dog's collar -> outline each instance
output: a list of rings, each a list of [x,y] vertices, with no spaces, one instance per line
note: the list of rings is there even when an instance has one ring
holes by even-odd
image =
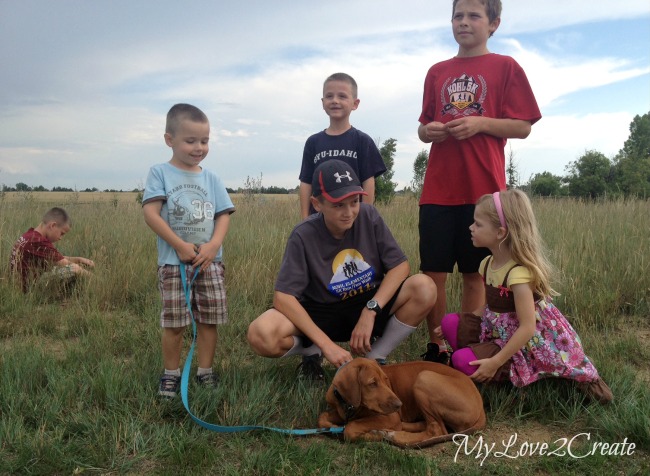
[[[334,385],[333,393],[338,402],[343,406],[345,413],[345,418],[346,422],[352,419],[356,413],[358,409],[353,405],[347,402],[335,386]]]

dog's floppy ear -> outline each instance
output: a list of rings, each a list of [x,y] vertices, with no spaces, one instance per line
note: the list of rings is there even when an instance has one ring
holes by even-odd
[[[338,371],[333,381],[332,390],[335,388],[347,403],[355,408],[359,407],[361,403],[361,393],[359,375],[360,375],[359,366],[351,363]]]

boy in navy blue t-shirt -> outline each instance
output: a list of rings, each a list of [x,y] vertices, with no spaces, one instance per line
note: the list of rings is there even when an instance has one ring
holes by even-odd
[[[324,83],[322,100],[323,108],[330,119],[330,124],[327,129],[309,137],[305,144],[300,175],[300,202],[301,220],[315,212],[309,201],[312,194],[311,183],[314,172],[318,165],[330,159],[338,159],[350,165],[359,179],[366,195],[363,201],[373,205],[375,196],[375,179],[387,170],[376,144],[368,135],[350,125],[350,113],[357,108],[360,102],[357,96],[357,82],[347,73],[335,73],[327,78]]]

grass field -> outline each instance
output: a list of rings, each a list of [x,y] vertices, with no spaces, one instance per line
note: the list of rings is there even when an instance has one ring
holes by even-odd
[[[218,434],[203,429],[189,419],[180,401],[161,402],[156,395],[161,363],[155,236],[145,225],[134,194],[90,193],[19,193],[0,196],[0,420],[0,474],[293,474],[368,474],[649,474],[650,468],[650,235],[649,231],[650,201],[585,202],[535,199],[534,206],[554,263],[561,272],[555,287],[562,294],[555,301],[581,335],[585,349],[615,393],[615,402],[608,407],[586,403],[572,384],[548,379],[521,390],[508,387],[482,388],[489,426],[465,444],[451,442],[422,450],[401,450],[386,444],[348,444],[330,436],[291,437],[269,432]],[[248,324],[271,304],[274,281],[288,234],[298,219],[298,197],[234,196],[236,208],[224,249],[230,322],[219,328],[220,338],[215,365],[223,380],[217,392],[204,392],[190,385],[190,404],[195,415],[217,425],[263,425],[284,428],[313,428],[324,405],[325,386],[311,386],[294,379],[298,358],[271,360],[254,356],[244,339]],[[64,254],[91,257],[97,264],[95,275],[74,298],[62,302],[41,293],[26,296],[16,289],[6,270],[12,244],[28,227],[37,225],[44,210],[53,205],[66,207],[74,219],[73,230],[57,245]],[[418,266],[417,203],[413,198],[401,198],[379,209],[408,256],[414,273]],[[390,361],[414,360],[425,350],[426,332],[422,326],[390,356]],[[449,280],[449,309],[458,308],[458,275]],[[542,456],[540,446],[546,443],[551,448]],[[326,374],[330,379],[335,369],[328,365]]]

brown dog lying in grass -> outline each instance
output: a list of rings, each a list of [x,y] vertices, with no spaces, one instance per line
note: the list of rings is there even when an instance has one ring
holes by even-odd
[[[358,357],[338,370],[326,395],[329,408],[319,416],[318,424],[322,429],[345,425],[344,436],[346,440],[387,441],[401,447],[423,447],[450,440],[454,433],[470,434],[485,427],[486,419],[482,399],[472,380],[464,374],[448,366],[436,363],[419,361],[380,366],[373,360]]]

